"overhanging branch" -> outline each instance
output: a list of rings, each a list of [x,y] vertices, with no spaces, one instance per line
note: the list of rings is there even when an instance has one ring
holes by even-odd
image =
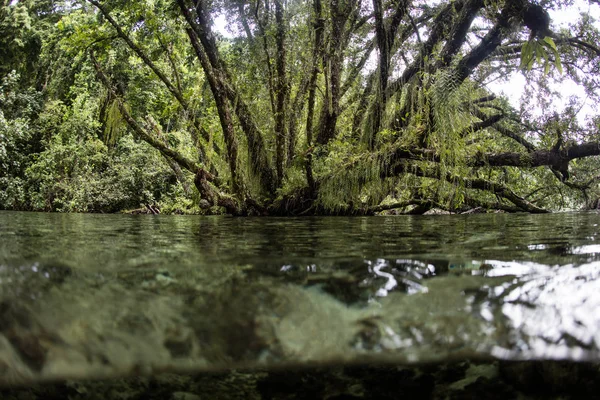
[[[409,166],[405,163],[399,163],[390,170],[390,176],[408,173],[418,176],[440,180],[444,180],[453,183],[459,182],[463,187],[473,189],[490,192],[509,201],[522,210],[533,213],[547,213],[548,211],[535,205],[519,196],[506,186],[502,184],[489,181],[482,179],[470,179],[461,177],[448,173],[440,175],[439,171],[431,170],[427,170],[417,166]]]

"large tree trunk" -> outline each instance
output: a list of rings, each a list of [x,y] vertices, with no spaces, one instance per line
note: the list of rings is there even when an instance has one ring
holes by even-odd
[[[277,53],[276,64],[277,77],[275,86],[276,96],[275,130],[276,142],[276,158],[277,186],[280,186],[284,178],[285,142],[287,137],[285,127],[287,102],[288,96],[288,84],[286,76],[286,69],[285,28],[282,0],[275,0],[276,32]]]
[[[345,27],[349,16],[355,6],[355,1],[351,0],[331,0],[330,4],[331,24],[331,31],[327,45],[329,45],[325,53],[324,58],[325,79],[326,83],[325,90],[325,96],[322,107],[317,138],[317,143],[322,144],[326,144],[335,137],[336,133],[337,122],[340,110],[341,77],[343,62],[344,42],[344,37],[346,36]]]
[[[211,205],[223,205],[230,213],[241,214],[251,198],[242,178],[248,174],[258,178],[261,194],[269,201],[281,186],[296,151],[301,148],[307,185],[287,198],[297,195],[285,210],[314,212],[319,188],[346,190],[351,185],[335,180],[354,179],[347,211],[370,195],[370,184],[387,191],[395,177],[406,174],[440,181],[463,182],[466,194],[470,188],[492,193],[506,205],[510,203],[522,210],[540,213],[544,210],[503,183],[513,176],[498,178],[495,167],[533,168],[548,166],[563,183],[576,186],[580,181],[569,181],[569,162],[574,159],[600,154],[598,143],[560,144],[549,150],[541,150],[526,138],[533,128],[524,129],[507,118],[506,106],[486,99],[484,105],[461,91],[456,91],[456,111],[464,115],[463,123],[452,125],[452,134],[448,136],[436,101],[440,80],[448,78],[453,90],[502,48],[515,29],[524,24],[524,10],[531,6],[530,0],[507,0],[497,9],[482,0],[457,0],[429,6],[416,2],[412,8],[410,0],[312,0],[311,48],[296,52],[296,31],[302,39],[307,31],[296,30],[295,18],[306,14],[305,5],[278,0],[262,0],[250,4],[242,1],[220,3],[207,0],[176,0],[187,23],[186,33],[200,63],[214,99],[227,151],[226,155],[231,179],[229,190],[236,198],[220,191],[217,177],[201,163],[196,164],[137,124],[120,99],[118,104],[128,124],[136,134],[182,168],[194,172],[196,186]],[[257,92],[258,113],[254,113],[254,103],[245,102],[236,83],[244,84],[234,72],[238,66],[227,67],[213,32],[210,11],[223,5],[226,13],[231,3],[239,13],[250,51],[242,40],[232,40],[230,58],[248,54],[250,64],[259,80],[248,86]],[[171,57],[162,64],[143,46],[156,47],[136,32],[121,28],[99,0],[87,0],[97,7],[131,50],[140,57],[187,113],[194,115],[194,107],[184,87],[188,76],[178,79],[176,58]],[[377,174],[363,178],[360,174],[344,175],[353,165],[332,165],[339,160],[326,152],[341,153],[336,138],[347,113],[352,132],[341,132],[343,138],[362,139],[371,151],[367,153],[362,145],[347,151],[349,160],[360,160]],[[465,151],[454,150],[451,159],[442,152],[446,138],[454,140],[453,149],[463,144],[468,147]],[[247,144],[249,169],[240,168],[238,146]],[[473,175],[467,178],[450,174],[452,160]],[[366,76],[365,65],[375,47],[377,68]],[[397,129],[382,141],[376,136],[382,128],[392,126]],[[398,113],[398,121],[386,125],[388,111]],[[518,55],[521,46],[510,42],[511,55]],[[296,135],[305,126],[306,144]],[[476,17],[488,24],[475,30]],[[543,138],[534,143],[545,143],[547,133],[538,133]],[[521,150],[490,153],[491,149]],[[175,75],[163,72],[170,65]],[[431,203],[440,199],[414,199]],[[270,129],[266,139],[260,129]],[[488,93],[481,92],[480,99],[489,98]],[[376,152],[377,142],[386,143]],[[258,86],[264,82],[268,86],[264,91]],[[477,154],[473,144],[482,144]],[[394,197],[400,189],[389,189]],[[505,146],[505,139],[516,147]],[[110,88],[105,75],[102,82]],[[199,141],[202,152],[206,143]],[[469,46],[472,39],[480,42]],[[477,87],[471,94],[484,89]]]
[[[206,15],[204,0],[197,0],[195,10],[195,18],[184,0],[176,0],[187,22],[199,39],[212,69],[213,74],[217,79],[221,89],[231,105],[246,136],[248,144],[250,168],[253,173],[258,176],[264,193],[273,194],[276,187],[272,169],[267,154],[263,136],[253,119],[248,107],[233,84],[231,77],[220,57],[214,36],[208,19]]]
[[[235,136],[233,121],[224,83],[218,72],[213,69],[209,61],[209,57],[201,46],[194,30],[188,27],[187,32],[191,43],[201,64],[210,87],[216,104],[220,122],[227,148],[228,161],[230,170],[233,193],[242,196],[241,187],[237,173],[238,151],[238,147],[237,140]]]
[[[394,12],[387,22],[384,18],[383,0],[373,0],[373,5],[375,17],[375,34],[379,51],[378,58],[378,84],[375,99],[371,108],[370,122],[371,126],[367,127],[365,134],[367,143],[369,148],[373,150],[377,138],[377,134],[383,125],[389,94],[387,90],[390,72],[389,73],[392,50],[397,38],[397,30],[399,25],[406,13],[409,4],[409,0],[396,0],[394,5]]]
[[[373,149],[377,133],[381,126],[383,116],[385,112],[387,99],[386,92],[387,84],[389,73],[389,52],[386,28],[384,24],[383,13],[382,0],[373,0],[373,4],[375,17],[375,32],[379,51],[378,70],[378,88],[374,108],[373,106],[372,127],[372,133],[368,141],[369,148]]]
[[[319,72],[319,59],[321,58],[323,43],[324,20],[322,14],[323,13],[321,0],[313,0],[314,28],[314,39],[311,78],[309,84],[308,105],[306,127],[307,151],[305,165],[306,176],[309,190],[312,198],[315,190],[315,180],[313,175],[312,166],[313,125],[317,77]]]

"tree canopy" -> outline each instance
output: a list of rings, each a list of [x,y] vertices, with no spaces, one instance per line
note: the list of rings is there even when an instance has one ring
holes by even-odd
[[[411,0],[153,0],[5,1],[0,3],[0,208],[9,209],[109,212],[146,205],[154,212],[202,210],[243,215],[367,214],[395,209],[401,212],[422,213],[430,209],[463,210],[475,208],[536,212],[596,206],[600,195],[600,117],[592,112],[581,118],[582,98],[562,99],[566,107],[554,107],[564,85],[578,86],[589,104],[600,104],[600,24],[584,11],[573,25],[558,27],[550,17],[549,10],[574,10],[574,1],[476,0],[431,1]],[[527,79],[520,108],[489,88],[492,83],[507,79],[519,73]],[[596,1],[589,0],[589,10],[600,8]]]

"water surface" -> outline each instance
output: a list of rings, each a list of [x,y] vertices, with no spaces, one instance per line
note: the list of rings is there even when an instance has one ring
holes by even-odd
[[[52,214],[0,212],[0,384],[68,378],[104,377],[167,371],[213,371],[240,366],[247,367],[354,364],[363,362],[413,364],[471,359],[600,361],[600,268],[599,213],[580,213],[541,215],[515,214],[342,218],[253,218]]]

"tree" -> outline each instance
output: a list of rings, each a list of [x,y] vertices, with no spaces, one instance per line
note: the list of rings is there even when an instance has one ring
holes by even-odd
[[[96,79],[104,89],[99,119],[110,110],[117,112],[134,136],[156,149],[177,172],[179,182],[186,182],[190,173],[201,198],[211,206],[218,206],[233,214],[369,213],[394,208],[421,213],[434,205],[451,210],[476,206],[534,212],[586,203],[598,197],[598,117],[591,116],[584,127],[576,120],[577,104],[558,113],[544,113],[553,82],[572,80],[586,90],[589,98],[598,103],[599,29],[586,14],[571,31],[554,31],[547,9],[563,5],[555,2],[457,0],[433,5],[407,0],[260,0],[255,2],[194,0],[125,2],[114,0],[81,0],[77,6],[63,9],[61,47],[94,68]],[[527,90],[538,99],[518,111],[488,89],[486,82],[520,71],[528,78]],[[232,32],[230,37],[223,37],[213,23],[218,15],[224,15]]]

